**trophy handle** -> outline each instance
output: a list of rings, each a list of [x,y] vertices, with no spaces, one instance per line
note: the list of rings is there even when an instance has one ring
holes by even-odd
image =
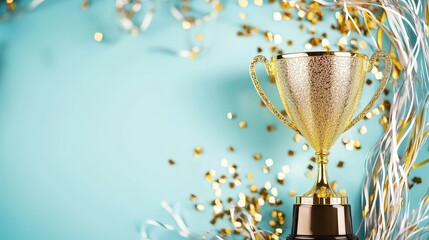
[[[258,62],[262,62],[264,65],[268,75],[273,76],[271,69],[270,63],[267,59],[267,58],[261,55],[256,55],[253,59],[250,64],[250,67],[249,67],[251,78],[255,87],[257,92],[264,103],[276,117],[289,127],[299,133],[298,129],[296,128],[294,124],[278,111],[277,109],[270,101],[263,90],[256,75],[255,68],[255,67]]]
[[[352,127],[359,121],[369,112],[371,108],[378,99],[384,90],[390,77],[390,76],[392,69],[392,61],[389,55],[389,54],[386,53],[382,51],[377,51],[371,56],[370,61],[370,70],[374,66],[374,62],[380,57],[384,59],[385,61],[385,69],[383,73],[383,76],[381,80],[378,88],[376,92],[367,105],[349,124],[345,129],[344,132],[351,128]]]

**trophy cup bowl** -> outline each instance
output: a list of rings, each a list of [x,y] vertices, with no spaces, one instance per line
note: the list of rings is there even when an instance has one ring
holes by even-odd
[[[318,169],[316,182],[310,190],[297,198],[294,207],[292,229],[288,239],[357,239],[353,232],[350,206],[346,197],[338,195],[332,188],[328,179],[327,168],[329,150],[341,135],[359,121],[368,113],[383,91],[391,74],[392,62],[389,55],[381,51],[374,53],[370,59],[364,54],[353,52],[338,52],[325,51],[321,52],[313,52],[293,53],[275,56],[269,61],[263,56],[259,55],[254,58],[250,65],[250,75],[257,91],[262,100],[272,113],[285,124],[303,136],[316,152],[316,161]],[[377,90],[366,106],[353,118],[363,89],[366,73],[370,71],[378,58],[383,58],[385,62],[385,69]],[[289,119],[280,112],[270,101],[262,89],[256,76],[255,64],[262,61],[269,76],[274,77],[282,103]]]

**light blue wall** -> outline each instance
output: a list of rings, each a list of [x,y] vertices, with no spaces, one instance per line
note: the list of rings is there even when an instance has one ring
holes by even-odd
[[[204,177],[206,171],[213,168],[222,173],[220,160],[225,157],[232,163],[237,163],[242,177],[248,172],[255,173],[255,181],[261,185],[267,181],[275,182],[276,174],[284,163],[290,165],[292,170],[283,187],[278,185],[289,228],[293,199],[286,194],[293,189],[302,194],[312,185],[312,180],[306,178],[305,173],[313,151],[299,151],[300,145],[292,140],[294,133],[283,125],[265,108],[259,107],[259,99],[251,83],[248,72],[248,65],[258,46],[268,48],[263,37],[237,38],[235,33],[239,28],[238,8],[235,3],[229,2],[217,21],[209,24],[203,29],[208,51],[195,61],[174,56],[169,51],[184,48],[188,36],[170,14],[166,2],[161,2],[156,16],[149,30],[137,37],[129,36],[118,28],[113,1],[91,1],[90,9],[82,10],[79,1],[47,1],[35,10],[0,24],[0,240],[139,239],[138,228],[146,219],[156,219],[171,223],[172,221],[159,205],[162,200],[180,204],[182,212],[193,230],[202,231],[215,228],[208,223],[211,216],[209,202],[215,197]],[[343,136],[361,140],[363,150],[350,152],[339,142],[332,150],[330,170],[331,180],[337,180],[340,188],[346,188],[352,204],[356,229],[360,220],[360,186],[364,173],[363,165],[366,153],[383,133],[377,118],[361,122]],[[293,47],[283,48],[289,51],[303,51],[304,41],[310,37],[298,31],[298,22],[287,24],[273,23],[270,8],[253,8],[248,11],[247,19],[252,23],[259,22],[258,27],[278,31],[295,43]],[[256,162],[251,157],[256,151],[275,160],[273,171],[267,175],[262,173],[263,161]],[[191,192],[197,194],[200,202],[206,204],[206,212],[196,212],[188,199]],[[427,185],[423,176],[424,183],[413,188],[411,193],[416,199]],[[104,42],[98,43],[92,39],[96,31],[104,32]],[[200,157],[193,156],[193,148],[199,145],[205,150]],[[273,98],[277,95],[274,85],[263,84]],[[368,127],[368,133],[364,138],[357,131],[362,124]],[[368,99],[374,90],[374,85],[364,91],[364,100]],[[243,130],[238,127],[238,120],[247,120],[248,128]],[[264,128],[269,124],[275,124],[276,132],[268,133]],[[225,116],[231,110],[238,118],[230,122]],[[225,191],[223,196],[237,196],[238,189],[231,192]],[[341,169],[336,167],[337,160],[344,160],[345,166]],[[336,41],[339,35],[328,31],[329,37]],[[172,167],[166,162],[170,158],[175,159],[176,165]],[[232,144],[236,150],[233,154],[225,149]],[[293,157],[286,156],[289,149],[296,150]]]

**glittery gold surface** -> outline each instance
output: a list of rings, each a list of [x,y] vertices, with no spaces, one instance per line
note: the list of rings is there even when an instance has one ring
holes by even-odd
[[[328,55],[320,55],[322,56],[294,57],[276,60],[272,62],[277,84],[282,101],[293,122],[303,136],[317,152],[327,152],[342,133],[349,123],[358,103],[363,86],[366,71],[369,65],[369,61],[365,58]]]
[[[316,182],[311,190],[297,198],[297,202],[303,204],[335,204],[348,202],[346,197],[341,197],[331,188],[326,171],[328,160],[329,150],[341,134],[365,117],[381,94],[386,86],[392,70],[392,62],[388,54],[380,51],[375,53],[369,60],[364,54],[353,52],[326,52],[317,52],[294,53],[273,57],[271,61],[260,55],[256,56],[250,64],[250,75],[258,93],[265,104],[275,116],[304,137],[316,152],[316,161],[318,168]],[[360,113],[353,117],[361,95],[365,80],[366,73],[374,69],[375,63],[381,56],[385,61],[385,71],[380,73],[380,81],[378,89],[369,102]],[[257,62],[262,62],[265,66],[268,75],[274,76],[281,99],[289,119],[284,116],[269,100],[260,85],[255,72],[255,66]],[[351,148],[359,149],[361,144],[357,141],[350,141]],[[313,171],[306,174],[308,178],[313,178]],[[304,143],[303,150],[307,150],[308,146]]]

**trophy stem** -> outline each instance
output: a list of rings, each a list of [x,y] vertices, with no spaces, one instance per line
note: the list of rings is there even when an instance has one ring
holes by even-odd
[[[317,173],[317,177],[316,181],[311,190],[304,194],[303,197],[308,197],[316,199],[335,197],[339,197],[338,196],[332,188],[329,181],[327,171],[328,158],[329,152],[316,152],[316,161],[318,170]]]
[[[329,153],[329,152],[325,154],[316,153],[317,159],[318,174],[317,177],[316,187],[318,190],[318,197],[328,197],[328,193],[332,193],[332,194],[336,195],[334,191],[331,188],[330,183],[328,178],[327,169],[328,160],[327,157]]]

